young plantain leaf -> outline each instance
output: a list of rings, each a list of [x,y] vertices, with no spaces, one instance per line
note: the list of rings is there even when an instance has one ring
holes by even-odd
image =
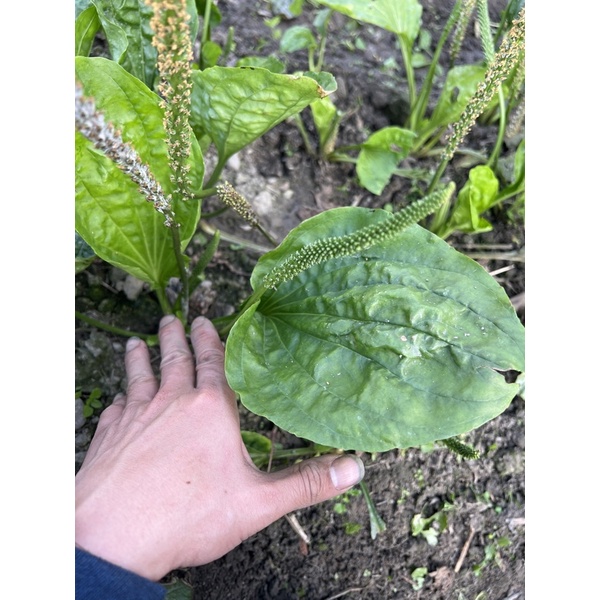
[[[92,142],[76,132],[76,230],[102,259],[157,287],[165,285],[170,277],[179,275],[173,250],[171,232],[164,224],[164,218],[139,192],[137,186],[111,159],[95,148]],[[159,98],[141,82],[112,61],[101,58],[77,57],[76,62],[76,76],[83,89],[83,96],[93,98],[98,111],[120,132],[123,140],[132,146],[168,195],[173,191],[163,125],[163,111],[159,106]],[[184,250],[195,231],[200,215],[200,205],[196,201],[178,204],[173,207],[180,226],[181,245]],[[204,169],[201,151],[193,139],[190,177],[194,188],[201,189]]]
[[[491,168],[486,165],[479,165],[470,170],[468,181],[458,194],[457,200],[450,218],[441,231],[437,232],[440,237],[445,238],[454,231],[460,231],[468,233],[480,233],[492,230],[492,225],[485,219],[481,215],[495,204],[498,192],[499,182]]]
[[[361,185],[374,194],[380,195],[390,180],[393,173],[398,166],[399,161],[405,158],[409,154],[416,136],[414,132],[398,127],[391,126],[380,129],[371,135],[361,146],[356,168],[358,177]]]
[[[246,407],[295,435],[329,446],[373,452],[421,445],[467,432],[502,413],[519,390],[519,384],[507,383],[501,371],[524,371],[524,329],[504,291],[482,267],[418,225],[412,225],[397,237],[375,245],[362,253],[319,263],[264,294],[262,299],[245,312],[231,330],[226,347],[226,370],[228,381]],[[357,208],[343,208],[327,211],[300,224],[277,248],[260,259],[251,278],[255,290],[271,270],[293,252],[318,239],[347,234],[390,217],[387,212]]]

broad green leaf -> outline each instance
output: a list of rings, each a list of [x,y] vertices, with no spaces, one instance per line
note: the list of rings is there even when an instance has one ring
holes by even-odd
[[[152,89],[156,75],[156,64],[157,54],[155,49],[152,45],[153,32],[150,26],[150,20],[153,14],[153,9],[143,0],[94,0],[109,46],[112,59],[118,63]],[[194,0],[187,0],[187,9],[190,16],[189,22],[191,40],[195,39],[198,28],[198,19]]]
[[[75,22],[75,56],[89,56],[94,39],[96,34],[100,28],[100,23],[95,6],[89,6],[78,15]]]
[[[403,37],[412,45],[419,32],[421,24],[422,7],[417,0],[317,0],[317,3],[328,7],[358,21],[373,24]]]
[[[201,52],[203,61],[203,65],[210,67],[215,66],[219,59],[222,53],[221,47],[217,44],[209,40],[202,45]]]
[[[387,185],[400,160],[404,159],[410,152],[415,136],[414,131],[392,126],[380,129],[370,136],[361,146],[357,161],[357,174],[361,185],[374,194],[379,195]]]
[[[329,94],[335,92],[337,89],[337,83],[333,75],[330,73],[322,71],[316,72],[306,71],[301,74],[305,77],[315,80],[322,89],[325,94]]]
[[[492,169],[485,165],[479,165],[470,170],[468,182],[459,192],[455,206],[448,222],[445,228],[443,238],[450,232],[458,230],[467,233],[480,233],[492,230],[492,225],[486,220],[479,216],[494,204],[498,191],[499,183]]]
[[[241,431],[242,439],[246,447],[250,454],[255,453],[269,453],[272,447],[272,443],[270,439],[263,435],[253,431]]]
[[[76,230],[101,258],[114,265],[155,286],[161,286],[178,273],[173,250],[170,230],[164,226],[164,219],[140,193],[136,185],[112,160],[95,148],[89,140],[76,133]],[[120,132],[123,139],[135,149],[143,162],[147,164],[166,195],[171,194],[172,187],[163,122],[163,111],[159,106],[159,97],[112,60],[78,57],[76,61],[76,77],[83,89],[84,96],[93,98],[97,109]],[[190,201],[173,207],[180,225],[181,246],[184,250],[195,231],[200,213],[199,203]],[[201,189],[204,169],[202,155],[197,143],[193,140],[190,176],[194,189]]]
[[[421,445],[467,432],[502,413],[519,390],[519,384],[507,384],[502,371],[524,371],[524,330],[505,292],[483,268],[419,225],[413,225],[396,238],[373,246],[363,253],[320,263],[263,295],[262,299],[243,314],[231,330],[226,347],[226,370],[228,381],[248,409],[296,435],[324,445],[372,452]],[[390,217],[385,211],[356,208],[333,209],[307,220],[289,234],[280,246],[259,259],[250,281],[256,290],[266,274],[293,252],[314,241],[331,236],[341,236]]]
[[[216,147],[219,155],[219,160],[223,162],[288,117],[299,112],[313,101],[324,96],[326,92],[310,77],[277,74],[261,68],[213,67],[202,71],[195,71],[192,75],[194,86],[192,94],[192,123],[198,137],[204,134],[209,135]]]
[[[452,68],[448,73],[443,88],[430,119],[424,122],[427,128],[435,129],[443,127],[458,120],[465,109],[469,100],[474,94],[479,84],[484,78],[486,69],[482,66],[474,65],[462,65]]]
[[[285,64],[274,56],[263,57],[255,56],[248,56],[239,59],[236,64],[237,67],[259,67],[264,68],[274,73],[284,73],[285,69]]]
[[[299,50],[317,47],[317,43],[309,28],[302,26],[293,26],[285,31],[280,41],[280,48],[282,52],[289,53],[295,52]]]

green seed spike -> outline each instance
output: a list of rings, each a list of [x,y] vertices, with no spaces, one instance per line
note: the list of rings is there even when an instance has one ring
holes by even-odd
[[[466,459],[471,460],[477,459],[481,456],[478,451],[464,443],[460,441],[455,437],[451,437],[440,441],[453,452],[461,456]]]
[[[398,235],[409,226],[421,220],[449,201],[455,189],[455,185],[452,181],[446,187],[410,204],[384,221],[362,228],[350,234],[322,239],[312,243],[295,252],[280,265],[274,268],[265,278],[263,282],[264,287],[275,289],[282,283],[290,280],[300,273],[315,265],[322,263],[328,260],[352,255],[365,250],[374,245],[388,240]]]

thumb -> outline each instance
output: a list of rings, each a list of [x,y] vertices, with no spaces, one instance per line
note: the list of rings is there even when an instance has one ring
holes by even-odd
[[[274,501],[273,510],[279,512],[278,516],[330,499],[342,493],[361,481],[364,475],[364,466],[360,458],[351,454],[345,455],[327,455],[307,460],[286,469],[270,474],[270,496]]]

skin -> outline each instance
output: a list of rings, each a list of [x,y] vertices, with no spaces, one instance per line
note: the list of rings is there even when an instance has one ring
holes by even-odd
[[[362,479],[365,467],[354,455],[332,455],[317,457],[274,473],[261,472],[253,464],[241,439],[236,397],[225,379],[223,346],[213,325],[202,316],[193,321],[190,338],[194,352],[190,350],[183,326],[174,316],[162,318],[159,331],[161,357],[159,382],[153,374],[147,345],[136,337],[129,340],[125,357],[128,386],[126,395],[119,395],[102,414],[84,462],[76,477],[76,543],[80,548],[151,580],[158,580],[175,568],[202,565],[221,557],[244,540],[289,512],[329,499],[344,492]]]

